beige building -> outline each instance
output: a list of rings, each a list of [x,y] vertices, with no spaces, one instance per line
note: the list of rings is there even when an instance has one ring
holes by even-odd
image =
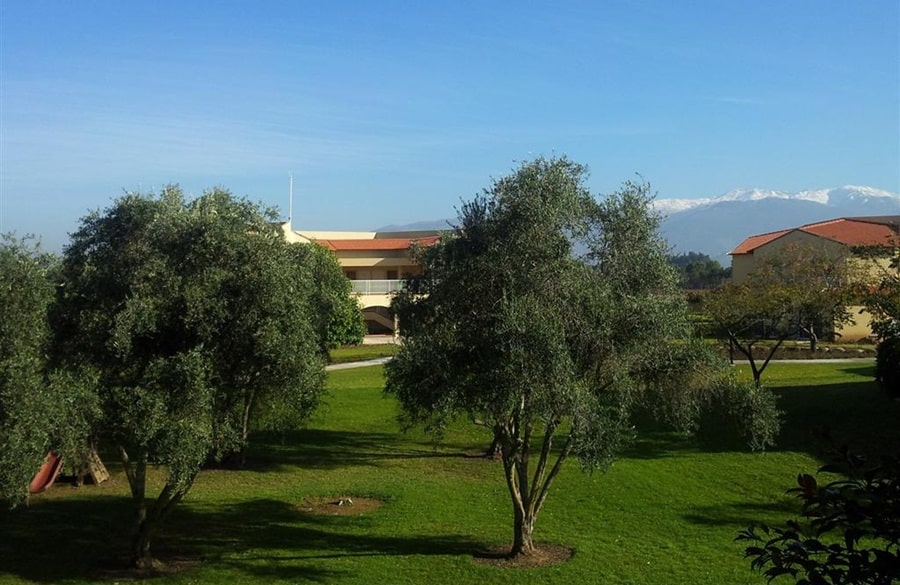
[[[858,247],[881,246],[896,249],[900,240],[900,216],[870,216],[841,218],[809,224],[803,226],[748,237],[730,253],[732,260],[732,280],[737,283],[743,282],[754,269],[759,260],[775,253],[785,246],[795,244],[819,247],[836,257],[844,257],[853,262],[853,250]],[[836,331],[842,341],[854,341],[871,336],[870,317],[861,307],[851,307],[856,323],[847,325]],[[870,269],[875,272],[875,266]]]
[[[394,317],[389,308],[392,294],[400,289],[406,276],[418,274],[420,270],[411,257],[410,251],[413,244],[428,245],[435,243],[440,237],[441,232],[437,230],[392,232],[370,232],[295,230],[288,221],[281,226],[289,242],[317,243],[333,251],[337,257],[344,272],[350,281],[363,309],[369,333],[393,333],[396,329]]]

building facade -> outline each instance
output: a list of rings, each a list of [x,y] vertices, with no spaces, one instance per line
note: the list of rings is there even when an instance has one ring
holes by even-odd
[[[879,270],[887,266],[890,260],[886,258],[874,264],[868,259],[866,264],[854,256],[854,250],[863,247],[884,247],[895,252],[900,246],[900,216],[868,216],[840,218],[748,237],[730,253],[732,260],[732,282],[742,283],[754,269],[761,259],[776,253],[787,245],[799,245],[817,247],[834,257],[844,259],[849,262],[860,262],[859,273],[871,275],[874,281]],[[835,333],[843,341],[853,341],[872,337],[870,317],[861,306],[850,307],[856,322],[836,329]]]
[[[396,332],[396,324],[390,305],[392,295],[402,287],[403,279],[421,272],[411,255],[412,245],[428,246],[439,240],[441,232],[436,230],[418,231],[380,232],[295,230],[288,221],[281,226],[288,242],[316,243],[329,249],[335,254],[362,307],[368,331],[372,333],[392,334]]]

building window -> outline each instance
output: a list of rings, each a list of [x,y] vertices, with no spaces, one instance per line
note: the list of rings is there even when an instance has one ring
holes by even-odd
[[[355,280],[357,279],[357,275],[356,271],[348,270],[344,272],[345,276],[350,280]]]
[[[396,270],[387,270],[387,280],[397,280],[398,278],[398,271]]]

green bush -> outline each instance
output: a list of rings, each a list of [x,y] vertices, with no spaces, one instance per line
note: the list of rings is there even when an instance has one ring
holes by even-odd
[[[900,335],[895,333],[887,336],[878,344],[876,358],[876,369],[875,376],[880,386],[893,398],[900,398]]]

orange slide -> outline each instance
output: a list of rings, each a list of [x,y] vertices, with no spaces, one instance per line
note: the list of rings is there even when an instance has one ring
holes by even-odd
[[[29,487],[29,493],[34,494],[42,492],[52,486],[62,467],[62,459],[51,450],[47,455],[43,464],[32,480]]]

